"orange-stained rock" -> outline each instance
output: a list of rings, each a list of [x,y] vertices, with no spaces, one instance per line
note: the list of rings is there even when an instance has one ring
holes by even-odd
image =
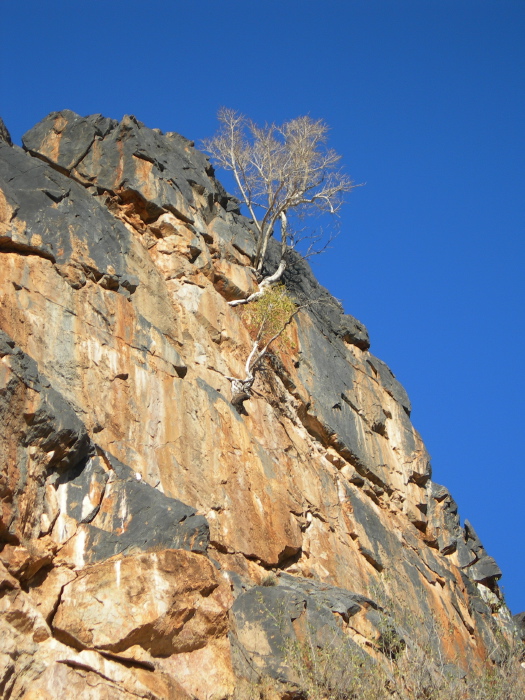
[[[5,592],[0,599],[0,618],[20,633],[27,636],[35,642],[42,642],[46,640],[52,635],[49,627],[42,615],[35,607],[30,598],[24,591],[15,589],[10,591]]]
[[[45,536],[38,539],[33,540],[27,543],[27,547],[19,545],[15,546],[6,545],[0,554],[0,560],[10,573],[12,573],[17,579],[26,581],[30,579],[43,567],[52,562],[57,550],[57,546],[49,536]]]
[[[189,696],[173,678],[159,670],[154,670],[138,663],[121,663],[91,650],[78,652],[52,639],[37,644],[0,620],[0,631],[3,651],[0,655],[0,678],[5,696],[17,700],[41,700],[61,698],[68,700],[84,699],[127,700],[139,697],[151,700],[188,700]]]
[[[260,372],[243,416],[231,404],[230,377],[241,377],[252,342],[240,311],[227,303],[257,290],[257,278],[250,265],[254,249],[253,226],[217,182],[205,156],[183,137],[148,129],[131,116],[118,122],[95,115],[86,119],[66,110],[49,116],[23,138],[27,153],[0,139],[0,636],[0,681],[13,698],[228,698],[241,682],[261,672],[275,678],[294,676],[281,649],[314,627],[320,647],[334,634],[381,659],[385,624],[394,639],[412,629],[415,643],[464,668],[479,668],[513,627],[497,584],[500,572],[468,523],[462,528],[455,502],[446,488],[433,483],[426,446],[410,421],[410,400],[387,366],[371,354],[367,330],[320,287],[304,260],[293,259],[283,280],[296,299],[313,302],[294,317],[288,351],[275,353]],[[276,268],[277,249],[271,242],[267,265]],[[286,634],[276,624],[285,606]]]
[[[214,594],[219,585],[214,566],[201,556],[180,550],[165,550],[157,552],[113,560],[87,568],[79,577],[64,586],[58,608],[53,620],[53,629],[57,638],[74,646],[100,649],[119,652],[137,644],[155,656],[167,656],[204,647],[209,639],[222,636],[227,632],[227,606],[222,595]]]
[[[49,624],[56,610],[64,586],[76,578],[75,572],[65,566],[53,566],[53,567],[40,570],[28,583],[28,594],[34,606]]]
[[[231,656],[232,652],[228,638],[225,637],[211,640],[205,647],[189,652],[178,653],[166,658],[156,660],[156,667],[175,677],[190,697],[203,698],[214,700],[232,696],[236,686],[236,677],[233,670]]]

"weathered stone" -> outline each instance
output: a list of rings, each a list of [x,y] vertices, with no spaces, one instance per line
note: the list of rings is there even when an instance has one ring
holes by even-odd
[[[462,529],[456,504],[445,488],[431,482],[430,457],[409,419],[409,397],[385,364],[368,353],[368,333],[316,280],[305,260],[291,252],[283,280],[296,301],[306,304],[287,331],[288,350],[279,349],[260,372],[243,416],[231,405],[231,377],[241,377],[253,340],[243,322],[243,313],[226,302],[257,290],[256,274],[250,266],[255,244],[254,228],[217,181],[206,157],[181,136],[148,129],[131,116],[118,122],[95,115],[85,118],[68,111],[51,114],[24,137],[26,152],[0,139],[0,489],[1,507],[0,598],[11,623],[0,619],[3,649],[0,659],[0,689],[12,698],[79,696],[93,686],[101,697],[168,697],[227,698],[240,677],[257,682],[261,672],[288,683],[283,692],[300,692],[289,650],[314,638],[326,651],[334,641],[361,664],[365,648],[378,660],[419,644],[445,661],[476,669],[504,636],[513,634],[497,585],[498,571],[468,521]],[[279,243],[271,240],[265,272],[273,272],[278,265]]]
[[[466,546],[477,556],[481,558],[485,554],[483,546],[471,523],[466,518],[464,526],[464,534]]]
[[[501,578],[502,574],[501,570],[498,566],[493,558],[489,556],[485,556],[477,561],[466,569],[467,574],[476,582],[486,582],[495,579]]]
[[[411,403],[406,392],[400,383],[396,380],[395,376],[385,363],[371,355],[368,361],[378,375],[381,382],[386,390],[394,399],[400,403],[408,415],[410,416],[411,410]]]
[[[363,350],[367,350],[370,346],[370,341],[367,329],[356,319],[350,315],[346,314],[341,317],[341,321],[339,329],[339,333],[345,342],[355,345]]]
[[[362,607],[355,602],[351,593],[328,586],[316,585],[303,579],[293,580],[292,576],[286,576],[283,583],[273,587],[255,587],[239,596],[232,607],[233,620],[232,631],[235,641],[234,667],[239,675],[249,679],[254,676],[268,675],[281,683],[297,683],[298,679],[295,661],[299,645],[304,642],[315,648],[336,649],[346,648],[364,659],[367,655],[344,632],[342,626],[332,614],[337,611],[346,621]]]
[[[10,135],[8,130],[4,122],[0,116],[0,141],[4,141],[10,145],[12,145],[12,143]]]
[[[56,482],[57,499],[63,506],[52,533],[58,542],[68,541],[60,555],[63,560],[86,564],[105,560],[119,554],[135,554],[139,552],[161,549],[186,549],[198,552],[206,552],[209,540],[209,527],[204,517],[197,515],[194,509],[175,499],[169,498],[140,479],[125,465],[107,453],[110,470],[104,468],[104,461],[99,457],[93,458],[61,476]],[[79,529],[74,525],[74,534],[71,530],[71,520],[82,525]]]
[[[0,331],[0,456],[3,469],[0,478],[0,494],[5,504],[1,521],[1,530],[8,541],[19,543],[21,539],[39,536],[41,528],[41,518],[45,509],[45,479],[51,472],[65,469],[83,459],[91,448],[85,428],[74,412],[72,408],[38,371],[35,362],[18,348],[5,332]]]
[[[30,597],[23,591],[18,589],[14,589],[4,593],[0,599],[0,618],[20,633],[26,635],[34,641],[39,643],[44,641],[51,637],[51,632],[49,627],[44,618],[32,604]]]
[[[308,599],[312,599],[320,606],[327,608],[333,612],[339,614],[346,621],[360,610],[363,605],[368,606],[377,607],[375,602],[360,594],[353,593],[347,590],[325,584],[301,577],[293,576],[282,573],[279,578],[279,583],[285,586],[301,592],[307,595]]]
[[[32,153],[36,153],[84,180],[106,190],[120,194],[124,201],[136,201],[144,221],[155,220],[165,209],[192,223],[194,219],[190,207],[196,208],[197,201],[205,200],[207,194],[213,198],[217,191],[214,181],[205,173],[209,166],[204,156],[195,150],[192,143],[180,135],[173,133],[164,135],[146,127],[132,116],[126,116],[120,123],[95,115],[84,118],[67,110],[51,114],[23,137],[24,146]]]
[[[170,698],[177,700],[190,700],[188,696],[177,682],[168,675],[140,664],[123,663],[91,650],[76,651],[52,639],[37,643],[16,631],[14,627],[0,620],[0,632],[2,636],[2,649],[4,653],[0,654],[0,691],[3,697],[8,697],[14,700],[54,700],[58,697],[68,700],[83,698],[90,700],[131,700],[138,697],[159,700]]]
[[[76,573],[66,566],[54,566],[41,569],[28,583],[28,594],[34,607],[42,616],[49,625],[59,603],[63,587],[72,581],[76,578]]]
[[[108,211],[81,186],[61,173],[54,170],[38,159],[32,158],[17,147],[12,148],[0,143],[0,179],[9,183],[8,193],[17,206],[17,221],[2,233],[1,242],[4,248],[29,252],[45,257],[59,264],[76,263],[94,275],[94,279],[98,280],[109,274],[114,276],[118,289],[118,279],[126,273],[126,256],[130,254],[131,243],[130,234],[122,223],[115,220]]]
[[[0,554],[0,560],[10,573],[19,580],[26,581],[30,579],[42,568],[51,563],[57,550],[56,546],[50,537],[44,537],[39,539],[30,541],[26,547],[20,545],[16,546],[6,544]]]
[[[116,652],[123,651],[132,646],[139,645],[155,656],[165,657],[175,653],[191,651],[205,646],[209,638],[224,636],[227,630],[227,611],[213,593],[219,586],[214,566],[201,556],[181,550],[161,550],[153,553],[127,557],[91,566],[79,577],[64,587],[58,609],[53,621],[53,629],[58,638],[73,646],[94,648]]]
[[[209,700],[219,700],[232,696],[237,685],[237,679],[233,671],[231,655],[231,646],[228,637],[222,637],[216,639],[212,639],[204,646],[193,651],[177,653],[167,658],[156,658],[156,667],[163,670],[168,676],[176,678],[178,682],[191,698],[205,698]]]

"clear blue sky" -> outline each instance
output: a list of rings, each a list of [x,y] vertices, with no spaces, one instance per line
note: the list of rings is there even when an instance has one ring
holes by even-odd
[[[461,516],[472,520],[488,551],[505,571],[502,583],[513,613],[525,609],[524,515],[524,329],[525,41],[525,0],[193,0],[137,1],[5,0],[1,1],[0,112],[17,143],[24,132],[51,111],[69,108],[83,115],[98,112],[116,118],[130,112],[151,127],[177,131],[197,141],[214,133],[216,111],[222,104],[244,112],[257,121],[280,121],[307,113],[331,125],[331,145],[341,153],[350,176],[366,186],[354,190],[342,214],[343,232],[332,251],[319,258],[314,267],[321,281],[344,302],[345,309],[369,326],[373,352],[387,362],[407,389],[414,405],[413,420],[433,456],[434,480],[449,487],[459,504]]]

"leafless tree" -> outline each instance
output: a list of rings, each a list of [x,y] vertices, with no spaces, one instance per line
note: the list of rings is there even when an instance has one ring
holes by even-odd
[[[344,194],[352,189],[354,183],[338,167],[340,156],[326,146],[328,127],[322,120],[314,120],[307,116],[296,118],[280,125],[272,124],[259,127],[244,116],[224,107],[217,115],[221,125],[218,133],[204,144],[218,166],[232,171],[241,198],[253,219],[257,234],[257,239],[253,265],[257,272],[261,273],[266,256],[269,241],[278,227],[280,235],[280,259],[276,271],[259,282],[259,291],[246,299],[231,301],[232,307],[261,297],[267,289],[279,281],[286,267],[286,253],[304,238],[293,232],[289,220],[290,214],[337,213],[342,205]],[[312,236],[310,243],[317,242],[317,237]],[[311,245],[309,253],[314,252]]]

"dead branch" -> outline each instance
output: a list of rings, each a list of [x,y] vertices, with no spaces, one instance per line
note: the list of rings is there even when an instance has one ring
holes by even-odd
[[[244,402],[251,397],[256,375],[268,353],[272,344],[278,340],[292,322],[298,313],[316,304],[327,302],[331,298],[327,297],[323,297],[318,299],[308,301],[296,306],[295,310],[289,315],[289,317],[275,333],[263,343],[261,341],[263,336],[264,320],[261,324],[245,364],[245,375],[244,379],[229,376],[225,377],[231,382],[231,387],[232,395],[231,402],[240,412],[244,412]]]
[[[286,267],[285,257],[288,250],[295,249],[298,242],[290,232],[288,217],[293,212],[299,215],[322,213],[337,214],[345,196],[354,186],[349,177],[338,167],[340,156],[333,150],[326,147],[328,127],[322,120],[314,120],[307,116],[296,118],[281,125],[271,124],[260,127],[235,111],[223,108],[219,111],[218,118],[221,125],[217,134],[203,144],[218,165],[232,172],[241,197],[253,220],[257,234],[253,265],[257,272],[261,272],[266,258],[269,241],[277,229],[280,235],[280,258],[277,270],[261,282],[259,291],[247,299],[228,302],[233,306],[259,299],[265,291],[280,280]],[[309,249],[309,255],[314,254],[316,238]]]

